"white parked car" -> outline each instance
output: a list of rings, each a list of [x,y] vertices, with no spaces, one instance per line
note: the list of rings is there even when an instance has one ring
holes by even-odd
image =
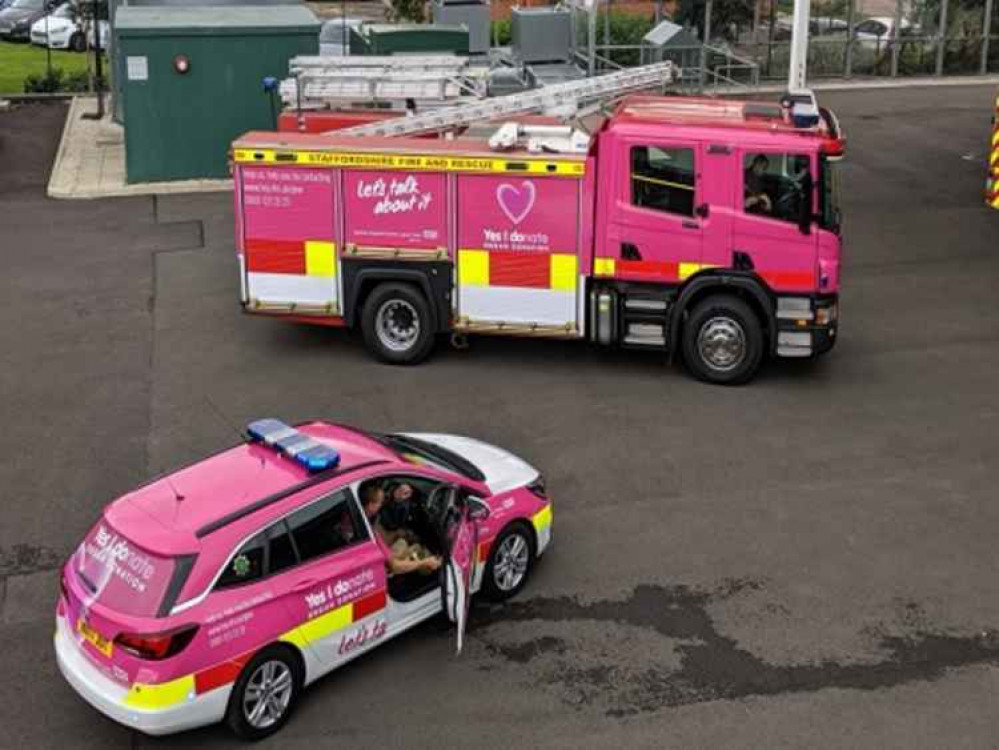
[[[321,27],[319,39],[320,55],[325,56],[345,56],[350,54],[349,48],[350,40],[349,32],[360,28],[364,20],[347,18],[349,19],[336,18],[324,22]]]
[[[30,32],[30,40],[32,44],[48,47],[52,49],[69,49],[82,52],[86,47],[86,41],[83,31],[75,19],[75,11],[71,3],[66,3],[61,5],[48,15],[39,19],[32,24]]]
[[[84,30],[84,23],[76,18],[76,12],[72,3],[64,3],[47,16],[39,19],[32,24],[30,34],[30,41],[34,44],[52,49],[69,50],[80,52],[87,50],[89,37],[89,46],[93,48],[93,28]],[[101,21],[102,47],[104,46],[103,40],[110,31],[106,21]]]
[[[854,35],[859,47],[880,51],[889,49],[894,35],[895,19],[891,17],[872,17],[857,24],[854,28]],[[917,29],[905,19],[901,19],[898,36],[900,38],[917,33]]]

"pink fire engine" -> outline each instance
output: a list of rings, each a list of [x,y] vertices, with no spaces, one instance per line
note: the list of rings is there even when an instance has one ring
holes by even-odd
[[[735,384],[752,379],[765,357],[811,357],[829,351],[836,340],[841,246],[836,164],[845,145],[833,115],[811,102],[802,115],[795,105],[636,95],[627,98],[588,136],[575,132],[568,149],[552,152],[544,137],[527,147],[516,140],[517,124],[503,125],[515,138],[497,152],[496,139],[470,131],[451,139],[298,133],[248,133],[233,144],[237,241],[243,307],[247,312],[312,323],[359,328],[373,355],[388,363],[415,363],[429,355],[438,334],[494,334],[588,340],[602,346],[660,350],[684,362],[695,376],[712,383]]]

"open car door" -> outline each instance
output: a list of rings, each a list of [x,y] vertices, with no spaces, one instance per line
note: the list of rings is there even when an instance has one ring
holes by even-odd
[[[477,525],[470,515],[470,509],[466,497],[454,487],[443,487],[438,490],[446,493],[444,497],[442,519],[442,536],[445,548],[444,583],[442,590],[443,605],[449,619],[455,623],[457,634],[456,654],[461,654],[470,602],[470,586],[477,545]]]

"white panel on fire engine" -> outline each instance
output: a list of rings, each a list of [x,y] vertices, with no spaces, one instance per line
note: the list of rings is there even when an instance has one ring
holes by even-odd
[[[239,167],[237,200],[242,202],[242,230],[244,263],[246,271],[246,303],[252,309],[274,308],[307,314],[338,314],[337,257],[334,230],[335,225],[334,170],[262,165]]]
[[[460,175],[458,192],[458,285],[457,314],[460,324],[485,327],[502,323],[523,326],[542,326],[557,335],[577,334],[579,330],[578,295],[580,266],[577,253],[579,245],[579,194],[582,184],[578,179],[519,175]]]

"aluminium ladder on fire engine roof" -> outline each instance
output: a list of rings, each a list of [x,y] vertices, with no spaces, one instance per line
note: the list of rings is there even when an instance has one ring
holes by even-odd
[[[341,135],[372,136],[401,136],[451,130],[478,122],[519,115],[537,113],[564,116],[577,116],[582,114],[582,105],[586,103],[591,106],[625,94],[644,90],[656,85],[666,85],[674,80],[676,69],[672,62],[667,61],[587,79],[548,86],[530,91],[443,108],[409,117],[392,119],[329,132]]]
[[[299,56],[290,60],[289,69],[293,76],[280,82],[279,92],[285,106],[306,109],[321,108],[337,102],[378,102],[411,100],[423,102],[452,103],[456,99],[468,97],[481,98],[485,96],[488,73],[487,67],[471,65],[468,58],[442,55],[422,56],[347,56],[343,57]]]

